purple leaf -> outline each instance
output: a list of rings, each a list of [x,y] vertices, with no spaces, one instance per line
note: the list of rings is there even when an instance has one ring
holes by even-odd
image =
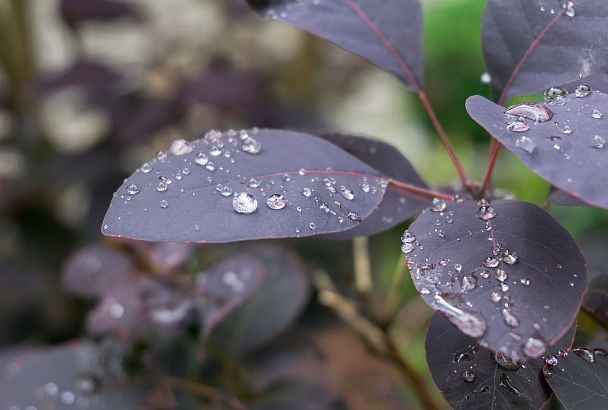
[[[126,385],[124,381],[125,373],[117,372],[116,362],[112,368],[104,366],[104,351],[87,342],[80,342],[25,353],[5,360],[0,357],[0,363],[8,362],[0,370],[0,408],[5,409],[21,408],[56,409],[86,408],[93,410],[113,408],[139,408],[144,403],[148,388],[141,385]]]
[[[466,105],[469,115],[532,170],[558,188],[583,201],[597,207],[608,208],[608,191],[602,182],[608,175],[608,171],[604,166],[604,155],[608,147],[608,136],[605,123],[608,119],[608,95],[595,91],[582,98],[572,94],[565,97],[562,104],[556,102],[544,105],[526,104],[507,110],[482,97],[476,96],[468,98]],[[542,115],[538,122],[530,118],[537,114]],[[538,113],[547,109],[551,118],[547,120],[548,115]],[[510,111],[514,116],[508,115]]]
[[[259,13],[269,18],[284,21],[329,41],[346,50],[363,57],[383,69],[395,75],[409,87],[416,90],[420,89],[422,74],[422,51],[421,29],[422,23],[421,8],[418,0],[337,0],[333,1],[313,0],[248,0],[249,5]]]
[[[551,203],[558,205],[565,206],[588,206],[588,204],[581,200],[567,193],[552,186],[549,194],[548,199]]]
[[[249,298],[259,287],[266,274],[266,268],[259,259],[251,254],[237,254],[228,257],[204,269],[196,278],[196,290],[203,331],[203,337],[208,337],[215,327],[231,313]]]
[[[403,236],[403,251],[406,255],[415,286],[429,305],[443,314],[464,333],[479,340],[481,346],[517,360],[540,357],[548,347],[555,345],[573,323],[580,306],[585,287],[586,268],[584,259],[570,235],[545,211],[532,204],[510,200],[501,200],[490,203],[436,201],[432,208],[424,211]]]
[[[308,299],[310,286],[301,261],[297,256],[286,249],[279,247],[252,247],[251,253],[261,259],[266,270],[263,281],[253,295],[237,308],[231,312],[229,316],[215,327],[207,340],[207,346],[213,351],[217,351],[232,357],[238,357],[267,343],[284,331],[296,320]]]
[[[370,215],[382,200],[387,183],[386,177],[329,142],[306,134],[275,130],[231,132],[209,131],[204,138],[191,143],[180,139],[174,142],[169,154],[160,153],[157,158],[136,171],[118,190],[103,223],[103,233],[110,236],[121,236],[148,241],[225,242],[269,238],[301,237],[344,231],[353,228]]]
[[[62,279],[63,287],[71,293],[87,299],[96,299],[105,295],[115,288],[124,286],[125,282],[129,282],[134,265],[131,259],[122,252],[98,245],[94,245],[80,249],[69,257],[62,270]]]
[[[608,326],[608,275],[600,275],[593,280],[590,284],[583,303],[583,308],[593,314],[594,316]]]
[[[436,313],[432,319],[426,337],[426,356],[429,368],[436,384],[447,401],[455,409],[487,408],[498,409],[526,408],[533,409],[541,408],[551,395],[542,373],[544,358],[530,360],[524,364],[512,361],[500,353],[495,353],[480,346],[476,340],[463,334],[440,314]],[[571,348],[576,326],[572,326],[550,351],[554,354],[560,349]]]
[[[381,141],[369,138],[337,133],[323,134],[322,137],[335,144],[365,163],[390,178],[423,188],[427,187],[408,160],[394,147]],[[389,229],[416,215],[429,205],[430,201],[429,197],[424,197],[398,191],[395,187],[389,186],[382,201],[376,210],[357,227],[348,231],[337,234],[326,235],[327,238],[338,239],[344,239],[360,236],[369,236]]]
[[[555,356],[553,361],[546,363],[543,372],[548,383],[563,406],[569,410],[603,409],[608,407],[608,364],[607,351],[600,348],[577,348]]]
[[[608,53],[605,46],[608,41],[608,32],[605,28],[608,23],[608,5],[604,0],[568,1],[560,1],[514,0],[510,1],[490,0],[485,11],[483,26],[483,35],[484,55],[488,71],[492,79],[491,84],[497,98],[501,102],[512,96],[527,94],[588,76],[608,69]]]
[[[122,1],[108,0],[62,0],[60,4],[60,14],[67,25],[71,27],[75,27],[85,22],[92,20],[111,20],[125,18],[139,19],[138,13],[128,4]]]

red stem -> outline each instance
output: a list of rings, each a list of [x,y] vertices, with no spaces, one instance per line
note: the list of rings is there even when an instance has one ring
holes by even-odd
[[[403,191],[426,197],[434,198],[438,198],[448,200],[453,200],[453,195],[451,195],[431,190],[423,188],[393,179],[389,179],[389,183]]]

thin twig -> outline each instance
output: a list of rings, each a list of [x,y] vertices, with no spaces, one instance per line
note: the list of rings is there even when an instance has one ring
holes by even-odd
[[[386,301],[385,308],[387,312],[391,311],[397,302],[398,295],[405,278],[406,272],[407,272],[406,265],[401,256],[399,256],[395,270],[393,274],[392,281]]]
[[[189,380],[183,379],[168,375],[163,375],[161,379],[174,389],[183,391],[206,398],[217,403],[225,402],[228,406],[229,409],[236,410],[245,410],[248,408],[236,398],[228,395],[213,387]]]
[[[434,410],[440,408],[435,401],[434,397],[424,380],[407,360],[399,353],[390,339],[383,330],[361,314],[355,302],[338,293],[329,275],[323,271],[317,271],[313,276],[313,281],[319,292],[319,302],[330,308],[354,331],[361,337],[377,356],[397,366],[402,374],[414,387],[414,391],[426,409]]]
[[[399,189],[399,190],[423,197],[428,198],[438,198],[448,200],[453,200],[453,195],[446,194],[441,192],[431,190],[423,188],[410,184],[401,181],[390,179],[389,184]]]
[[[496,162],[502,146],[496,139],[492,137],[489,149],[488,160],[480,188],[479,195],[481,198],[489,187],[494,167]]]
[[[372,289],[373,285],[371,271],[371,265],[369,251],[369,244],[368,237],[358,237],[353,239],[353,259],[355,279],[355,285],[358,292],[364,295],[369,293]]]
[[[455,168],[459,175],[463,185],[465,188],[469,188],[469,179],[464,168],[460,162],[451,143],[432,106],[425,91],[420,88],[417,93],[421,102],[427,113],[431,121]]]

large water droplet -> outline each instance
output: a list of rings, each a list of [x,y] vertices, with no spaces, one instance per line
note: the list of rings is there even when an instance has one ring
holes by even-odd
[[[302,192],[302,195],[308,198],[309,197],[312,195],[312,190],[310,189],[311,188],[305,187]]]
[[[193,145],[189,141],[182,139],[177,139],[172,142],[170,149],[171,154],[176,155],[176,156],[188,154],[192,152],[193,150]]]
[[[200,152],[196,154],[194,161],[197,165],[204,166],[209,162],[208,156],[204,153],[202,152]]]
[[[340,188],[340,192],[343,198],[344,198],[350,201],[354,199],[354,195],[352,191],[344,186],[341,186]]]
[[[438,310],[444,313],[448,319],[460,329],[464,333],[472,337],[479,338],[485,333],[486,327],[486,323],[482,318],[477,316],[477,315],[458,308],[449,303],[441,295],[435,294],[433,302],[433,306]]]
[[[432,202],[431,211],[436,212],[442,212],[446,210],[447,206],[446,201],[442,199],[438,198],[434,198]]]
[[[143,173],[150,173],[148,172],[152,171],[152,167],[149,163],[145,162],[147,163],[142,164],[140,168],[140,171]]]
[[[140,192],[140,188],[136,185],[134,184],[130,184],[127,188],[127,193],[130,195],[135,195],[139,193]]]
[[[565,13],[568,17],[572,18],[575,17],[576,12],[575,14],[574,2],[569,0],[565,6]]]
[[[558,87],[552,87],[544,91],[544,97],[546,102],[553,102],[557,100],[562,99],[568,95],[568,91],[562,88]]]
[[[528,137],[524,136],[523,136],[516,140],[516,146],[525,151],[531,154],[534,150],[536,145],[532,139]]]
[[[212,156],[216,156],[216,157],[221,155],[223,151],[220,145],[218,144],[214,144],[209,151],[209,154]]]
[[[467,370],[462,373],[463,380],[466,382],[472,382],[474,381],[476,377],[476,373],[470,370]]]
[[[463,292],[467,292],[473,290],[477,285],[477,278],[472,274],[467,274],[462,277],[461,284],[461,289]]]
[[[256,211],[258,205],[257,200],[254,195],[246,192],[240,192],[233,197],[233,208],[237,213],[244,214],[250,214]]]
[[[549,366],[554,367],[558,365],[559,364],[559,360],[557,356],[553,355],[550,355],[544,358],[544,363]]]
[[[502,269],[498,268],[496,271],[495,276],[498,281],[503,282],[507,279],[508,275],[506,271]]]
[[[599,135],[595,135],[594,138],[592,147],[598,149],[602,149],[605,147],[606,143],[606,139],[603,137]]]
[[[495,209],[491,206],[483,206],[479,208],[479,217],[483,220],[487,221],[496,217],[497,213]]]
[[[498,259],[492,256],[490,256],[485,259],[483,263],[484,266],[490,268],[494,268],[498,266],[500,262]]]
[[[401,253],[408,254],[415,250],[416,247],[415,243],[405,243],[401,246],[401,250],[403,252]]]
[[[553,113],[543,104],[526,103],[522,103],[509,107],[505,112],[505,114],[513,116],[526,118],[532,120],[536,122],[544,122],[548,121],[553,117]]]
[[[500,292],[496,291],[492,291],[489,298],[493,303],[498,303],[500,302],[502,298],[502,294]]]
[[[542,340],[530,337],[526,342],[523,347],[523,351],[525,355],[533,359],[541,356],[546,350],[546,344]]]
[[[413,234],[408,230],[406,230],[401,237],[402,244],[403,243],[411,243],[415,241],[416,239],[415,235]]]
[[[510,265],[511,265],[515,264],[518,260],[517,254],[516,253],[511,251],[512,250],[504,250],[502,254],[502,261]]]
[[[519,325],[519,321],[508,309],[504,308],[500,311],[506,324],[511,327],[516,327]]]
[[[273,194],[269,196],[268,197],[266,203],[269,208],[275,210],[279,210],[285,208],[287,201],[285,197],[283,195],[279,194]]]
[[[595,355],[593,351],[587,348],[576,348],[571,350],[579,357],[587,362],[592,364],[595,363],[596,359]]]
[[[592,112],[591,117],[595,119],[602,119],[603,117],[603,113],[600,111],[596,109],[595,108]]]
[[[245,152],[253,155],[257,154],[261,151],[262,147],[262,145],[260,141],[254,138],[250,137],[249,137],[242,141],[241,149]]]
[[[167,191],[168,187],[167,183],[163,181],[160,181],[157,186],[156,189],[158,192],[163,192]]]
[[[156,160],[160,162],[164,162],[166,161],[168,156],[167,155],[164,151],[158,151],[156,154]]]
[[[583,98],[589,95],[592,91],[590,87],[586,85],[582,84],[575,89],[575,94],[577,98]]]

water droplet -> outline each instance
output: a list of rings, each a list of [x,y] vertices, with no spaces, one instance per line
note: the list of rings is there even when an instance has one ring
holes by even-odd
[[[261,181],[258,179],[251,177],[248,183],[248,186],[252,188],[259,188],[261,184]]]
[[[507,325],[511,327],[516,327],[519,325],[519,321],[508,309],[504,308],[501,311],[504,320]]]
[[[310,222],[308,226],[310,230],[314,230],[313,231],[317,229],[315,228],[317,228],[315,223],[311,222]]]
[[[346,216],[347,216],[347,218],[354,221],[361,222],[363,219],[360,215],[354,212],[348,212]]]
[[[532,139],[528,137],[524,136],[523,136],[516,140],[516,146],[525,151],[531,154],[534,150],[536,145]]]
[[[494,303],[498,303],[501,301],[502,297],[501,293],[497,291],[492,291],[489,299]]]
[[[551,102],[555,101],[559,99],[562,99],[568,95],[568,91],[562,88],[558,87],[552,87],[544,91],[544,97],[546,102]]]
[[[223,151],[220,145],[216,144],[214,144],[209,151],[209,154],[216,157],[221,155]]]
[[[594,137],[593,148],[599,149],[603,149],[605,147],[606,143],[606,139],[603,137],[599,135],[595,135]]]
[[[546,350],[546,344],[542,340],[530,337],[526,342],[523,347],[523,351],[525,355],[533,359],[540,357]]]
[[[494,268],[498,266],[500,262],[498,259],[492,256],[490,256],[485,259],[483,263],[485,267],[492,268]]]
[[[565,6],[565,13],[568,17],[572,18],[575,17],[575,12],[574,5],[573,1],[568,1],[568,2]]]
[[[416,247],[415,243],[405,243],[401,246],[401,250],[403,252],[401,253],[408,254],[415,250]]]
[[[302,192],[302,195],[308,198],[312,195],[312,190],[310,188],[306,187],[305,187]]]
[[[530,279],[526,278],[521,278],[520,281],[520,283],[526,286],[529,286],[531,282]]]
[[[602,119],[603,117],[603,113],[600,111],[596,109],[595,108],[592,112],[591,117],[595,119]]]
[[[233,197],[233,208],[237,213],[244,214],[250,214],[256,211],[258,204],[255,196],[249,193],[245,192],[240,192]]]
[[[344,186],[341,186],[340,188],[340,192],[343,198],[344,198],[350,201],[354,199],[354,195],[352,191]]]
[[[485,333],[486,327],[485,321],[477,315],[458,308],[449,303],[441,295],[435,294],[433,302],[433,306],[438,310],[444,313],[446,317],[464,333],[475,338],[481,337]]]
[[[159,204],[161,208],[162,208],[164,209],[168,207],[168,201],[163,199],[164,200],[161,200]]]
[[[152,167],[149,163],[145,162],[147,163],[142,164],[140,168],[140,171],[143,173],[150,173],[148,172],[152,171]]]
[[[304,176],[306,174],[306,170],[304,168],[300,168],[302,169],[299,169],[298,173],[300,176]]]
[[[130,195],[135,195],[139,193],[140,191],[140,189],[137,185],[133,184],[132,184],[127,187],[127,193]]]
[[[596,359],[595,355],[593,351],[587,348],[576,348],[571,350],[579,357],[587,362],[591,364],[595,363]]]
[[[501,373],[501,375],[499,379],[499,385],[517,396],[521,396],[521,394],[520,390],[515,387],[512,383],[508,376],[504,373]]]
[[[171,154],[176,155],[176,156],[188,154],[192,152],[193,150],[193,146],[189,141],[182,139],[177,139],[172,142],[170,149]]]
[[[496,352],[494,356],[495,361],[502,367],[506,369],[511,371],[515,371],[519,369],[520,365],[514,360],[507,356],[501,352]]]
[[[536,122],[544,122],[548,121],[553,117],[553,113],[544,104],[524,103],[520,103],[522,104],[517,104],[510,107],[505,111],[505,114],[513,116],[526,118],[532,120]]]
[[[364,181],[361,185],[361,190],[366,193],[369,193],[370,191],[370,186],[368,182]]]
[[[483,220],[487,221],[496,217],[497,213],[495,209],[491,206],[483,206],[479,208],[479,217]]]
[[[477,285],[477,279],[474,275],[470,274],[469,274],[462,276],[461,285],[461,289],[463,292],[467,292],[473,290]]]
[[[249,137],[244,140],[243,141],[241,147],[242,151],[246,152],[246,153],[254,155],[259,153],[262,149],[262,145],[260,141],[254,138],[250,137]]]
[[[167,183],[162,181],[160,181],[157,186],[156,189],[158,192],[163,192],[167,191],[168,187]]]
[[[211,143],[217,142],[221,140],[223,137],[223,135],[221,131],[212,129],[212,130],[207,131],[203,137],[206,142]]]
[[[522,121],[514,121],[510,123],[506,127],[508,131],[517,132],[524,132],[529,130],[530,126],[526,123]]]
[[[67,405],[71,405],[75,403],[76,398],[75,394],[69,391],[66,391],[62,392],[60,397],[61,403]]]
[[[215,171],[216,167],[214,163],[212,161],[208,161],[205,166],[205,168],[209,171]]]
[[[508,275],[506,271],[502,269],[498,268],[496,271],[495,276],[498,281],[503,282],[507,279]]]
[[[402,244],[403,243],[411,243],[415,241],[416,239],[415,235],[413,234],[408,230],[406,230],[401,237]]]
[[[511,251],[512,250],[504,250],[502,254],[502,261],[510,265],[511,265],[515,264],[518,260],[517,254],[516,253]]]
[[[467,370],[462,373],[462,375],[463,379],[467,382],[472,382],[474,381],[476,377],[476,373],[470,370]]]
[[[164,151],[158,151],[156,154],[156,160],[158,160],[160,162],[164,162],[166,161],[168,156],[167,155]]]
[[[509,290],[509,286],[505,283],[501,283],[500,286],[502,292],[507,292]]]
[[[446,201],[442,199],[438,198],[434,198],[432,202],[431,211],[436,212],[444,212],[447,207]]]
[[[227,197],[231,196],[233,191],[232,190],[229,186],[225,185],[227,186],[218,185],[217,187],[216,185],[216,189],[222,196]]]
[[[48,396],[53,397],[57,395],[59,391],[59,388],[57,384],[52,382],[48,382],[50,383],[45,384],[44,389],[45,394]]]
[[[580,84],[575,90],[575,94],[577,98],[583,98],[589,95],[591,92],[592,91],[590,87],[586,85]]]
[[[490,74],[487,72],[485,72],[481,74],[480,78],[480,82],[483,84],[490,84],[492,79]]]
[[[202,152],[200,152],[196,154],[194,161],[197,165],[204,166],[209,162],[208,156],[204,153]]]
[[[269,208],[275,210],[279,210],[285,208],[287,201],[285,197],[283,195],[279,194],[271,194],[267,199],[266,203]]]
[[[559,359],[554,355],[550,355],[544,358],[544,363],[549,366],[554,367],[558,365],[559,363]]]

